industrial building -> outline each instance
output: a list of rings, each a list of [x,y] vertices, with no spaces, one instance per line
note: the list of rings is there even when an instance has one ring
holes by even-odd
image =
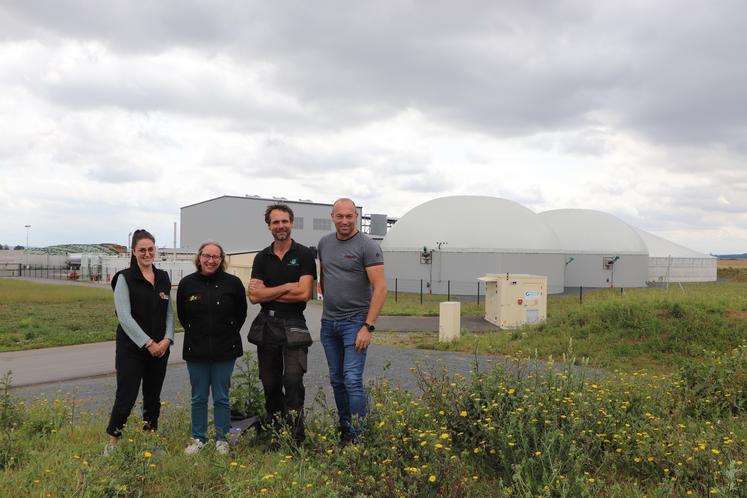
[[[476,292],[477,278],[485,274],[506,272],[535,274],[547,276],[549,293],[563,292],[565,256],[557,236],[536,213],[513,201],[487,196],[455,196],[435,199],[417,206],[400,218],[387,234],[381,244],[385,257],[385,271],[392,287],[395,277],[398,290],[418,292],[422,281],[426,292],[462,294],[472,294]]]
[[[565,287],[642,287],[646,285],[648,273],[648,249],[636,230],[615,216],[599,211],[583,209],[559,209],[539,213],[540,218],[558,235],[562,251],[566,255],[564,277]]]
[[[294,212],[293,240],[310,247],[315,247],[322,236],[335,230],[331,220],[332,204],[316,203],[309,200],[294,201],[279,197],[269,199],[256,196],[223,196],[181,207],[181,225],[180,248],[196,251],[200,244],[208,240],[214,240],[220,242],[227,253],[239,253],[256,252],[267,246],[273,240],[264,219],[264,212],[267,206],[276,203],[286,203]],[[362,228],[362,208],[358,207],[358,229]],[[386,217],[382,223],[386,224]]]
[[[714,256],[703,254],[684,247],[640,229],[636,229],[646,245],[649,252],[647,281],[659,283],[678,282],[702,282],[715,281],[717,277],[718,258]]]
[[[559,293],[568,287],[643,287],[650,283],[683,281],[716,281],[716,258],[690,250],[632,227],[615,216],[599,211],[579,209],[553,210],[538,214],[513,201],[487,196],[454,196],[431,200],[412,209],[394,224],[381,243],[386,263],[385,267],[389,285],[404,291],[418,292],[422,286],[424,292],[462,294],[475,294],[477,279],[487,273],[527,273],[547,276],[549,293]]]

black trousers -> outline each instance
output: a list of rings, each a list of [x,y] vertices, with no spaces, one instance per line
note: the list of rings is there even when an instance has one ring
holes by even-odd
[[[136,401],[142,381],[144,429],[157,430],[161,404],[160,395],[165,376],[170,348],[162,358],[154,358],[144,349],[138,349],[134,346],[121,345],[117,343],[115,362],[117,381],[115,400],[106,432],[114,437],[119,437]]]
[[[260,378],[263,385],[267,412],[273,421],[278,422],[281,416],[292,425],[296,441],[304,440],[303,412],[305,397],[305,388],[303,382],[303,376],[307,370],[307,359],[308,347],[288,348],[285,343],[285,336],[279,334],[284,328],[265,323],[263,333],[263,343],[257,346],[257,355]],[[288,413],[295,410],[295,417],[288,419]]]

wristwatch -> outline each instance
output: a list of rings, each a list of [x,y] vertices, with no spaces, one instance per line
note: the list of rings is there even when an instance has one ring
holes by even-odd
[[[369,332],[373,332],[375,331],[375,327],[373,324],[365,323],[362,325],[365,326],[368,330]]]

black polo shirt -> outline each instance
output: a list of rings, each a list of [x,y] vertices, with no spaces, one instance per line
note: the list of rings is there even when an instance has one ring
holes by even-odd
[[[317,277],[315,259],[310,249],[303,245],[292,241],[291,247],[281,261],[273,251],[273,244],[264,249],[255,256],[252,270],[251,278],[255,278],[263,281],[266,287],[274,287],[291,282],[298,282],[301,276],[310,275],[315,281]],[[273,301],[261,303],[262,310],[273,310],[288,313],[302,313],[306,306],[306,302],[288,303]]]

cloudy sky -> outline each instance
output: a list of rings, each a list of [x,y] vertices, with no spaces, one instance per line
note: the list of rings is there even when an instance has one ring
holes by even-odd
[[[705,253],[747,252],[747,29],[747,5],[742,0],[686,1],[392,1],[174,1],[5,0],[0,7],[0,243],[23,244],[30,223],[30,246],[77,242],[126,242],[128,232],[141,226],[151,229],[160,243],[171,245],[173,222],[179,220],[180,207],[221,195],[251,194],[330,202],[341,195],[353,197],[368,212],[401,216],[420,203],[443,195],[490,194],[520,202],[535,211],[560,208],[587,208],[607,211],[638,227]]]

